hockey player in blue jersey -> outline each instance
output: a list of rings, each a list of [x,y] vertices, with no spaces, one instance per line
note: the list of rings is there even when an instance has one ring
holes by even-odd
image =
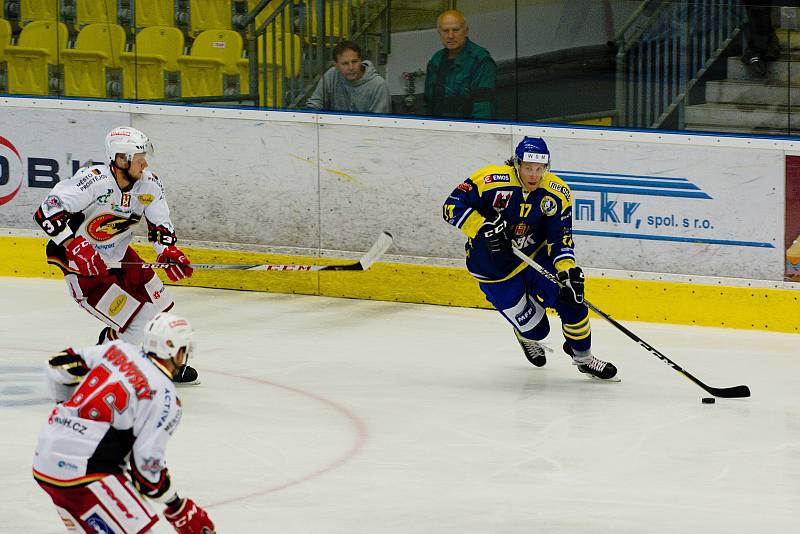
[[[580,371],[594,378],[617,381],[617,368],[611,363],[599,359],[591,353],[591,330],[584,298],[584,273],[575,261],[572,233],[572,194],[566,183],[550,171],[550,154],[544,139],[525,137],[516,148],[514,156],[503,165],[492,165],[481,168],[454,189],[443,205],[443,217],[450,224],[457,227],[469,238],[466,244],[467,268],[477,280],[488,301],[512,324],[517,338],[527,358],[533,365],[540,367],[546,364],[545,347],[539,342],[548,336],[550,328],[545,308],[554,308],[560,317],[565,341],[563,348]],[[511,246],[518,247],[546,269],[556,275],[562,285],[561,289],[536,272],[512,253]]]

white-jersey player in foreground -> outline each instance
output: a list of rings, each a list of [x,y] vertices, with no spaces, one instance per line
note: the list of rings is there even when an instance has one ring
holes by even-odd
[[[205,511],[190,499],[179,497],[171,482],[165,459],[166,444],[180,423],[182,408],[171,376],[186,363],[192,351],[193,330],[186,320],[168,313],[159,313],[146,325],[143,346],[118,340],[78,350],[68,349],[50,358],[47,378],[51,393],[58,402],[41,430],[33,463],[33,477],[50,497],[69,532],[129,534],[148,532],[159,519],[143,497],[166,504],[164,516],[180,534],[213,534],[214,526]]]
[[[105,138],[105,163],[81,168],[72,178],[56,183],[33,217],[50,238],[47,247],[47,262],[62,269],[69,293],[81,307],[108,325],[101,333],[99,343],[119,337],[132,343],[141,343],[144,327],[156,313],[171,310],[173,300],[154,271],[136,264],[143,261],[130,246],[134,228],[144,217],[148,227],[148,237],[158,255],[158,262],[173,263],[165,272],[173,282],[192,275],[192,270],[186,256],[176,245],[177,240],[161,181],[147,166],[154,148],[146,135],[134,128],[122,126],[111,131]],[[197,371],[186,366],[174,375],[177,383],[197,383]],[[128,264],[119,269],[108,269],[107,263],[120,261]]]

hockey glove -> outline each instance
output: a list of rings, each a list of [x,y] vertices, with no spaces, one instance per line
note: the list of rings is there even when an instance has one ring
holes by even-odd
[[[190,266],[190,262],[184,253],[174,245],[168,247],[158,256],[157,261],[160,263],[168,263],[175,264],[165,269],[169,279],[174,282],[192,276],[193,270]]]
[[[75,264],[78,274],[85,276],[96,276],[106,274],[107,270],[107,266],[100,255],[88,241],[82,236],[77,236],[71,240],[70,244],[66,247],[66,256],[69,261]]]
[[[576,266],[566,270],[559,271],[556,276],[560,283],[560,299],[566,303],[580,305],[584,303],[584,274],[581,268]]]
[[[175,507],[167,507],[164,512],[164,517],[175,529],[180,534],[215,534],[214,525],[205,510],[197,506],[195,502],[187,498],[179,501]]]
[[[497,254],[509,250],[511,245],[508,222],[502,216],[502,214],[498,214],[496,218],[492,221],[487,221],[480,227],[479,232],[484,238],[487,248],[491,254]]]

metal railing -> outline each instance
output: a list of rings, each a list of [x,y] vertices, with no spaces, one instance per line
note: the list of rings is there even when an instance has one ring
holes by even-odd
[[[616,99],[618,126],[640,128],[659,128],[670,118],[678,129],[685,128],[685,113],[689,92],[739,33],[745,18],[745,11],[741,0],[649,0],[643,3],[618,36]]]
[[[249,69],[249,93],[259,106],[282,108],[300,106],[313,90],[316,83],[330,64],[332,46],[345,39],[360,42],[365,58],[375,54],[382,63],[389,52],[389,20],[390,0],[262,0],[248,13],[243,25],[247,28]],[[373,31],[378,26],[380,31]]]

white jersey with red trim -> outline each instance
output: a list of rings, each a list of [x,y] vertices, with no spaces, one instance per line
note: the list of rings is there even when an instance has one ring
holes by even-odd
[[[88,483],[105,475],[124,472],[129,453],[134,485],[145,495],[161,500],[172,495],[165,459],[166,444],[180,423],[182,408],[174,384],[158,363],[144,354],[140,346],[118,341],[74,351],[69,350],[52,360],[47,375],[51,390],[59,403],[52,411],[40,432],[33,464],[35,479],[56,486],[70,486]],[[68,369],[84,365],[89,370],[77,386],[68,386],[77,379]]]
[[[144,216],[151,225],[162,227],[174,235],[174,227],[170,218],[170,211],[165,198],[163,185],[158,177],[148,170],[143,170],[140,179],[136,180],[128,192],[121,191],[109,165],[96,165],[79,169],[74,176],[55,185],[41,205],[42,219],[40,223],[55,244],[59,245],[73,236],[84,236],[108,263],[120,261],[133,237],[133,229]],[[61,228],[53,224],[61,211],[69,214],[67,223]],[[162,243],[153,243],[157,253],[161,253],[165,247]]]

